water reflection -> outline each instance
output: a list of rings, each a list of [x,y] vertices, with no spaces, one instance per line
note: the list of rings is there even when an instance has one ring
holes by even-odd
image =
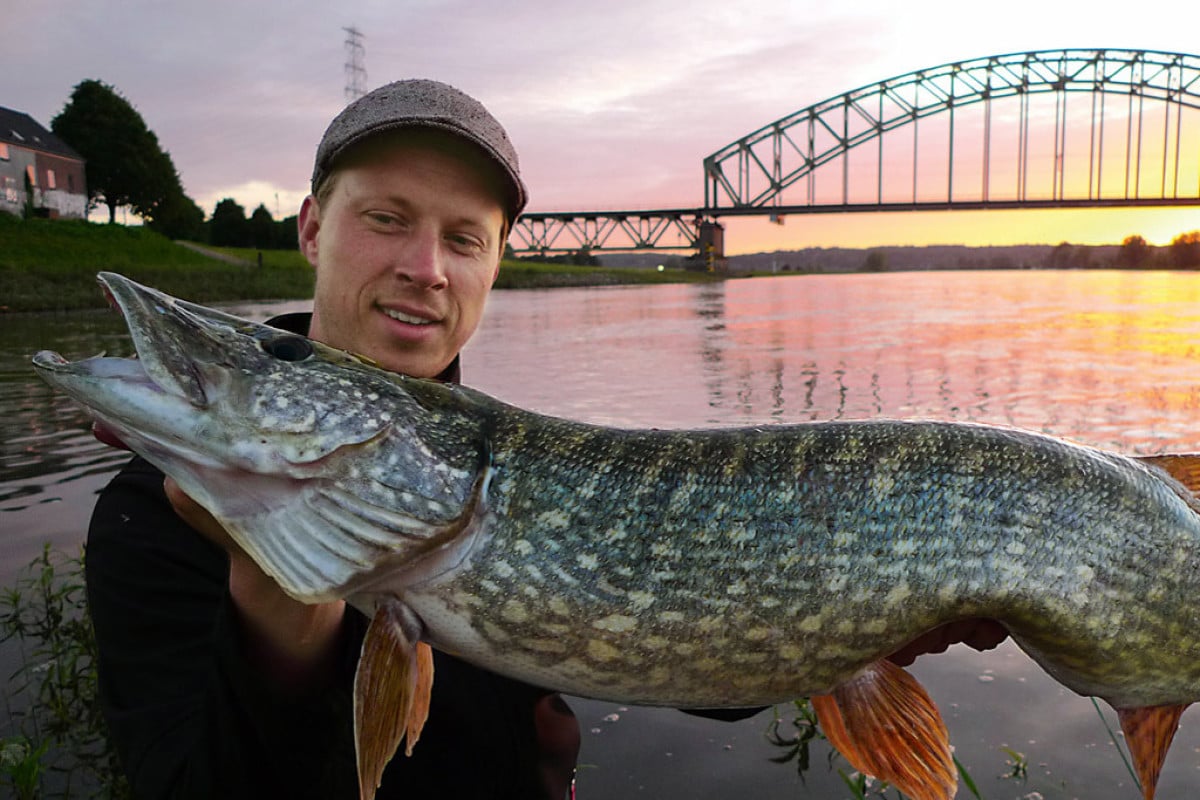
[[[120,453],[98,443],[87,433],[88,417],[75,405],[35,378],[30,362],[33,353],[46,348],[56,349],[72,360],[106,351],[125,353],[129,346],[119,316],[85,311],[78,314],[16,315],[0,316],[0,446],[0,514],[17,512],[57,498],[47,494],[47,488],[91,475],[108,473],[125,458]]]

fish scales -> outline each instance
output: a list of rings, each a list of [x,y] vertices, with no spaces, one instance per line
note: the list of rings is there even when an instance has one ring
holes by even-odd
[[[618,695],[629,702],[709,707],[773,702],[802,694],[820,693],[939,622],[973,615],[1000,618],[1018,642],[1061,681],[1083,693],[1168,702],[1182,672],[1200,681],[1200,642],[1178,605],[1196,579],[1198,521],[1194,507],[1168,481],[1133,462],[1037,435],[988,427],[942,423],[846,422],[725,431],[620,431],[551,419],[497,406],[487,413],[493,474],[486,500],[494,514],[467,567],[433,587],[415,589],[405,598],[421,613],[459,615],[471,632],[439,642],[487,662],[502,653],[505,670],[579,694]],[[1160,641],[1170,641],[1172,657],[1164,659]],[[1081,519],[1090,522],[1085,540],[1078,534]]]

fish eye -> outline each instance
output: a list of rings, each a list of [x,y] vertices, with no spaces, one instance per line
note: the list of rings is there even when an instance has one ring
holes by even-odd
[[[293,362],[302,361],[312,355],[313,351],[311,343],[305,337],[294,335],[281,335],[260,341],[262,349],[279,360]]]

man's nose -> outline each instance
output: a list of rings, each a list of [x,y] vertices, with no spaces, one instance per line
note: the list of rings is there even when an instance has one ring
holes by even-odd
[[[406,240],[395,265],[395,272],[400,279],[409,281],[423,288],[432,289],[444,287],[446,283],[445,260],[442,238],[439,232],[423,228],[414,231]]]

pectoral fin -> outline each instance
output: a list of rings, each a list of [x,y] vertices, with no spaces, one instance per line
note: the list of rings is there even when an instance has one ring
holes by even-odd
[[[1118,717],[1142,787],[1144,800],[1153,800],[1159,775],[1168,750],[1179,725],[1179,719],[1188,704],[1170,706],[1161,706],[1117,709]]]
[[[833,694],[810,698],[822,729],[833,746],[858,770],[890,784],[914,800],[952,800],[957,787],[957,777],[950,750],[947,730],[933,701],[917,681],[903,669],[885,660],[873,664],[854,679],[836,688]]]
[[[355,742],[358,765],[360,800],[370,800],[379,786],[383,771],[403,740],[407,738],[406,754],[410,756],[428,714],[433,674],[432,652],[427,644],[415,640],[416,626],[400,601],[392,600],[380,604],[371,622],[363,643],[355,680],[354,713]]]

